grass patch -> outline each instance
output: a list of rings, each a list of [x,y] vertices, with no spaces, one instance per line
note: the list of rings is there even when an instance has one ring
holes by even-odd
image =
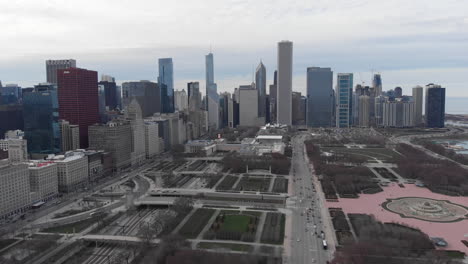
[[[447,256],[451,258],[457,259],[461,259],[465,258],[465,253],[460,251],[450,250],[446,250],[448,251],[444,251]]]
[[[246,252],[250,252],[253,251],[253,247],[251,245],[243,244],[222,243],[220,243],[200,242],[197,247],[203,249],[228,249],[234,251]]]
[[[246,215],[226,215],[225,220],[220,230],[222,231],[226,231],[243,232],[246,230],[249,224],[250,220],[251,217]]]

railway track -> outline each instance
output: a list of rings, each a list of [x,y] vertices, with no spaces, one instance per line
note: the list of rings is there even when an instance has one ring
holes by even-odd
[[[126,222],[122,226],[122,230],[120,228],[113,232],[114,235],[118,234],[123,235],[132,235],[139,227],[142,221],[153,214],[156,213],[156,209],[143,209],[143,210],[134,215],[130,216]],[[109,243],[102,243],[101,246],[82,264],[104,264],[108,263],[115,254],[119,250],[117,246]]]

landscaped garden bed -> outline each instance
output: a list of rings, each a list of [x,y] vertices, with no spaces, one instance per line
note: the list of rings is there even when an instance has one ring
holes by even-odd
[[[274,244],[283,244],[284,236],[285,215],[280,213],[267,213],[263,230],[261,238],[261,242],[263,243]]]
[[[209,220],[216,211],[216,210],[211,209],[201,208],[196,210],[184,225],[179,231],[179,234],[187,238],[191,239],[196,238],[203,229]]]
[[[216,190],[224,191],[225,190],[231,190],[234,184],[235,184],[238,179],[238,177],[230,175],[227,175],[216,188]]]

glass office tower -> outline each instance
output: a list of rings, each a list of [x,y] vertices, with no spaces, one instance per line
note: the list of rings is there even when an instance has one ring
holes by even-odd
[[[24,130],[26,138],[28,142],[28,152],[35,153],[41,153],[48,154],[60,152],[60,130],[58,121],[59,119],[58,104],[57,89],[55,85],[49,84],[39,84],[41,85],[36,85],[33,91],[24,94],[23,99]]]

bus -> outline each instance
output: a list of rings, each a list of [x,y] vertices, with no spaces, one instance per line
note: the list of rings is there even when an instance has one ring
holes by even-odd
[[[328,246],[326,241],[324,238],[322,241],[324,251],[325,250],[327,250]]]

